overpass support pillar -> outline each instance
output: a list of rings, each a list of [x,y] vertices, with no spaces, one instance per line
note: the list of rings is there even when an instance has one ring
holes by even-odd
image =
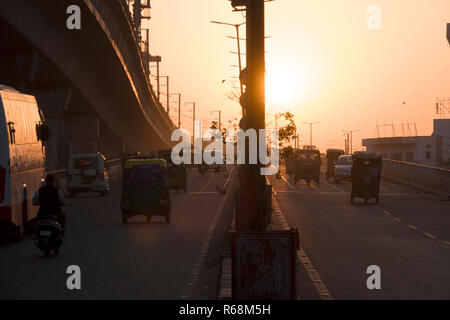
[[[63,169],[67,167],[68,159],[68,148],[66,140],[66,125],[64,119],[64,115],[68,107],[72,97],[72,89],[67,87],[62,88],[56,88],[38,89],[37,92],[30,92],[35,95],[39,107],[42,112],[49,127],[50,136],[46,143],[46,147],[47,167],[48,171]]]
[[[120,158],[121,154],[125,151],[124,148],[124,138],[116,135],[111,131],[104,121],[100,120],[99,127],[99,151],[108,159],[115,159]]]
[[[99,118],[97,114],[93,113],[74,113],[66,115],[67,136],[69,147],[69,154],[86,153],[95,153],[99,151]]]

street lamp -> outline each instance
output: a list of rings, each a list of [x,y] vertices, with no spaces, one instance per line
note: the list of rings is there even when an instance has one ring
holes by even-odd
[[[237,46],[238,52],[237,52],[239,64],[239,75],[241,74],[242,68],[241,54],[240,45],[240,39],[241,41],[239,34],[239,27],[246,23],[247,22],[245,22],[238,24],[233,24],[224,22],[214,21],[210,21],[211,23],[223,25],[231,26],[235,27],[236,31]],[[240,85],[241,95],[243,94],[243,86],[242,81],[240,81]]]
[[[359,132],[362,130],[342,130],[343,132],[351,134],[350,135],[350,141],[348,142],[350,154],[354,153],[352,151],[352,137],[354,132]]]
[[[321,122],[302,122],[305,124],[309,124],[310,126],[310,146],[312,146],[312,127],[314,124],[318,124]]]

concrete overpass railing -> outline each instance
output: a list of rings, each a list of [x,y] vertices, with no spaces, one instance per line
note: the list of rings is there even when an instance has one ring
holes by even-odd
[[[450,193],[450,170],[446,169],[422,165],[413,163],[398,161],[387,159],[383,159],[383,165],[382,174],[383,178],[389,179],[401,183],[413,186],[432,192],[449,195]]]

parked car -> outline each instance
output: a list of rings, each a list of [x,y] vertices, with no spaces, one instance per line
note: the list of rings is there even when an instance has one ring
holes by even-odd
[[[351,181],[351,172],[353,164],[353,160],[352,155],[342,155],[337,159],[337,163],[335,169],[335,181],[336,183],[340,183],[342,181]]]
[[[70,156],[68,168],[68,177],[67,188],[69,197],[74,197],[77,193],[88,192],[99,192],[103,196],[107,196],[109,192],[109,182],[107,166],[105,157],[99,153],[94,154],[73,154]]]

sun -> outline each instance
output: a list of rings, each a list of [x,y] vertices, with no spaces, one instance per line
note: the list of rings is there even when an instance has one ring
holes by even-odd
[[[276,103],[286,103],[291,102],[295,97],[296,93],[299,89],[300,84],[297,78],[294,73],[286,70],[269,70],[266,75],[266,98],[269,102]]]

